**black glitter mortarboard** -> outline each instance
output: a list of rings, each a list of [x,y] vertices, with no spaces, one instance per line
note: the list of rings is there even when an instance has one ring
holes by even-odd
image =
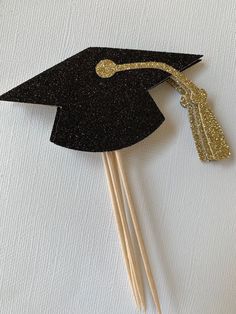
[[[200,61],[201,55],[161,52],[106,48],[88,48],[56,65],[0,96],[0,100],[57,106],[57,112],[50,140],[56,144],[77,150],[98,152],[116,150],[135,144],[156,130],[165,119],[149,94],[147,90],[167,79],[171,74],[155,69],[144,69],[140,71],[128,71],[104,81],[95,71],[96,64],[103,59],[110,59],[117,63],[124,63],[154,61],[164,62],[181,71]]]

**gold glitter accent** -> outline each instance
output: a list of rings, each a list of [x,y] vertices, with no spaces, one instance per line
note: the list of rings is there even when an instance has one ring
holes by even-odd
[[[96,66],[96,72],[98,75],[99,76],[103,78],[109,78],[113,76],[117,71],[117,66],[113,61],[108,59],[103,59],[105,60],[101,60]]]
[[[207,102],[207,92],[203,89],[199,88],[182,73],[166,63],[150,61],[151,62],[141,62],[122,64],[117,64],[110,60],[106,59],[99,62],[96,67],[96,74],[102,78],[110,78],[118,72],[131,70],[148,69],[159,69],[172,75],[167,81],[181,94],[181,98],[180,102],[182,106],[188,110],[189,119],[192,132],[198,154],[201,160],[219,160],[227,158],[230,156],[230,150],[229,146],[226,142],[223,131],[216,119]]]

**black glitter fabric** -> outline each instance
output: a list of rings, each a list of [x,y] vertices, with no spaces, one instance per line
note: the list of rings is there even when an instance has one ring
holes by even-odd
[[[57,106],[57,112],[50,140],[56,144],[69,148],[79,150],[97,152],[116,150],[132,145],[142,140],[158,128],[165,119],[149,94],[147,90],[167,79],[170,74],[154,69],[146,69],[121,72],[108,79],[100,78],[95,71],[96,64],[103,59],[112,59],[116,64],[151,61],[157,61],[166,63],[179,70],[183,70],[199,61],[202,56],[198,55],[122,49],[104,48],[88,48],[45,71],[6,93],[0,96],[0,100]]]

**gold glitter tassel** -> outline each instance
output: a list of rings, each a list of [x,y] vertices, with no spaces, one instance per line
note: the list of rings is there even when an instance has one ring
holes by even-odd
[[[172,78],[168,79],[169,84],[173,86],[182,96],[180,102],[183,107],[187,108],[189,117],[190,124],[192,132],[196,147],[200,160],[204,161],[221,160],[230,157],[230,148],[226,141],[222,128],[218,122],[215,116],[209,106],[207,100],[207,94],[205,90],[199,88],[191,82],[189,91],[187,88],[180,85],[179,81],[174,81]]]
[[[206,102],[197,105],[191,104],[187,106],[191,128],[193,136],[198,153],[200,159],[204,161],[209,160],[221,160],[230,157],[230,150],[228,144],[227,144],[221,127],[217,121],[215,116],[211,110]]]
[[[193,136],[198,153],[200,159],[204,161],[207,160],[219,160],[227,158],[230,156],[230,148],[225,139],[223,131],[216,119],[207,102],[207,94],[205,90],[198,87],[182,73],[171,66],[165,63],[152,61],[121,64],[117,64],[111,60],[106,59],[100,61],[96,66],[96,73],[103,78],[110,78],[118,72],[145,69],[159,69],[172,75],[167,81],[182,95],[180,102],[182,106],[188,109],[190,124]]]

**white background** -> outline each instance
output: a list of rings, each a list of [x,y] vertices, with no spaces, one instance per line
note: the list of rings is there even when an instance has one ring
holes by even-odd
[[[203,62],[186,71],[190,78],[208,91],[210,104],[224,127],[227,138],[232,147],[233,155],[230,160],[216,163],[202,163],[198,160],[189,126],[186,112],[179,104],[179,95],[165,83],[150,92],[167,119],[165,123],[149,138],[123,152],[123,157],[135,198],[144,236],[158,288],[164,314],[236,314],[236,177],[235,155],[236,107],[235,76],[236,70],[236,27],[235,0],[178,0],[153,1],[101,0],[51,0],[0,0],[0,94],[8,90],[55,64],[89,46],[102,46],[204,54]],[[53,145],[49,140],[56,109],[45,106],[1,102],[0,107],[0,314],[123,314],[139,313],[135,308],[120,248],[100,154],[77,152]],[[150,295],[146,290],[147,302],[147,314],[156,313]]]

